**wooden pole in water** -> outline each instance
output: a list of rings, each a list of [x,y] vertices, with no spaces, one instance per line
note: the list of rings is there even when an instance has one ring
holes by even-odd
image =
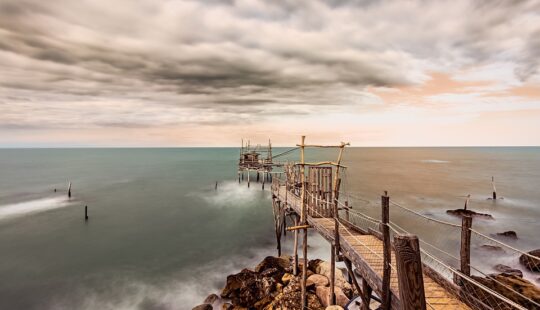
[[[305,159],[304,155],[305,147],[305,136],[301,136],[301,169],[300,173],[301,179],[301,222],[303,225],[307,225],[307,219],[305,190]],[[306,309],[307,305],[307,289],[306,285],[307,281],[307,265],[308,261],[307,254],[307,247],[308,237],[307,235],[308,231],[306,227],[303,231],[303,254],[304,262],[302,266],[302,275],[301,296],[302,300],[301,305],[301,309]]]
[[[463,216],[462,219],[461,243],[460,252],[460,272],[467,276],[470,276],[470,266],[471,244],[471,238],[472,216]],[[454,277],[454,282],[459,285],[463,285],[463,281]]]
[[[492,195],[492,199],[494,200],[498,199],[497,198],[495,183],[494,178],[492,175],[492,186],[493,190]]]
[[[215,190],[219,189],[218,188],[218,181],[216,181],[215,184]]]
[[[413,235],[395,235],[394,240],[396,261],[398,278],[400,302],[403,310],[425,310],[426,306],[421,259],[419,241],[418,237]]]
[[[87,221],[89,219],[88,214],[88,206],[85,206],[85,221]]]
[[[247,177],[248,189],[250,186],[250,171],[251,170],[247,169]]]
[[[369,285],[367,281],[363,278],[362,279],[362,291],[361,295],[362,303],[362,310],[370,310],[370,305],[371,299],[372,289]]]
[[[464,210],[468,210],[467,209],[469,203],[470,197],[472,195],[468,194],[466,198],[466,200],[464,206]]]
[[[350,222],[349,206],[348,201],[349,200],[345,201],[345,211],[346,221],[349,222]]]
[[[259,170],[255,171],[257,172],[256,180],[257,184],[260,180],[260,174]]]
[[[73,183],[69,182],[68,191],[68,198],[71,198],[71,190],[72,184]]]
[[[262,190],[266,189],[265,188],[265,183],[266,173],[267,172],[263,171],[262,186]]]
[[[382,309],[386,310],[390,308],[391,301],[390,300],[391,296],[390,291],[391,259],[391,247],[389,227],[389,198],[386,190],[383,196],[381,196],[382,216],[381,214],[381,231],[383,238],[383,269],[381,302]]]
[[[293,273],[296,277],[298,274],[298,238],[299,234],[298,230],[295,230],[294,233],[294,258]],[[299,226],[299,216],[296,214],[294,214],[295,222],[295,226]]]

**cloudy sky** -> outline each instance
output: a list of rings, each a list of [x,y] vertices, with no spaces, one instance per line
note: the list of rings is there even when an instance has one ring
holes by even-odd
[[[270,136],[277,145],[293,145],[303,133],[312,141],[325,142],[350,141],[353,146],[464,145],[540,145],[540,1],[396,1],[298,0],[269,1],[257,0],[220,1],[130,0],[0,0],[0,146],[238,146],[242,137],[264,142]]]

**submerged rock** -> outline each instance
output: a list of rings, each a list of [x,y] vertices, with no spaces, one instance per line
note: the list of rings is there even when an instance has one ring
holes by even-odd
[[[500,233],[496,233],[497,236],[501,236],[510,238],[514,239],[518,239],[517,235],[515,231],[507,231]]]
[[[222,310],[231,310],[235,307],[232,304],[228,303],[224,303],[222,306]]]
[[[537,250],[530,251],[527,253],[536,258],[533,258],[527,255],[523,254],[520,257],[520,263],[522,264],[528,269],[535,272],[540,272],[540,249],[535,249]]]
[[[213,309],[212,305],[205,303],[206,304],[202,304],[197,306],[192,309],[193,310],[213,310]]]
[[[493,216],[489,214],[475,212],[475,211],[463,209],[456,209],[452,210],[447,210],[446,213],[452,215],[462,217],[464,216],[479,217],[490,219],[493,219]]]
[[[483,244],[485,245],[480,246],[480,248],[487,251],[498,252],[504,252],[504,250],[499,246],[489,245]]]
[[[508,266],[502,264],[498,264],[494,266],[494,269],[504,274],[513,275],[520,277],[523,277],[523,274],[521,270],[512,268]]]
[[[214,294],[210,294],[209,297],[208,295],[204,301],[204,303],[208,304],[212,304],[219,300],[221,298],[218,295]]]
[[[536,305],[527,299],[530,299],[537,303],[540,303],[540,288],[527,280],[517,276],[503,273],[502,274],[490,276],[486,278],[474,276],[471,277],[473,278],[482,284],[496,291],[515,302],[520,304],[528,309],[538,309]],[[485,294],[481,289],[473,286],[468,290],[475,295],[482,301]],[[517,292],[528,298],[524,298],[515,292]],[[512,290],[508,289],[512,287]]]

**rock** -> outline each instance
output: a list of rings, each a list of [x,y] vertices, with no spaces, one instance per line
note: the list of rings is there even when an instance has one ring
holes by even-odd
[[[500,252],[504,252],[504,250],[499,246],[489,245],[485,245],[485,244],[480,247],[480,248],[487,251]]]
[[[466,216],[477,217],[481,217],[489,219],[493,219],[492,215],[488,214],[480,213],[474,212],[476,211],[461,209],[457,209],[453,210],[447,210],[446,213],[452,215],[461,217]]]
[[[283,292],[278,294],[270,304],[266,305],[265,310],[283,309],[294,310],[301,310],[301,288],[300,283],[298,278],[292,277],[288,285],[283,288]],[[308,308],[311,309],[322,310],[324,308],[317,296],[315,294],[308,292],[307,296],[308,302]]]
[[[222,306],[222,310],[231,310],[235,307],[232,304],[228,303],[224,303]]]
[[[343,310],[343,307],[336,305],[332,306],[325,307],[327,308],[324,310]]]
[[[212,305],[208,304],[204,303],[206,304],[202,304],[197,306],[191,309],[194,310],[213,310],[213,309]]]
[[[523,274],[521,270],[512,268],[508,266],[500,264],[498,264],[494,266],[494,269],[502,273],[510,275],[515,275],[519,277],[523,277]]]
[[[482,284],[496,291],[517,303],[520,304],[528,309],[537,309],[536,305],[535,305],[527,299],[513,292],[516,291],[537,303],[540,303],[540,289],[532,283],[518,276],[505,274],[505,273],[488,277],[487,278],[471,276],[476,280]],[[470,286],[469,292],[475,295],[482,300],[485,294],[481,289],[474,286]],[[514,291],[511,290],[506,287],[511,287]]]
[[[282,283],[286,285],[289,283],[292,278],[294,278],[294,276],[293,275],[289,273],[286,273],[282,276],[281,281]]]
[[[244,307],[251,307],[261,300],[265,300],[269,293],[275,285],[274,278],[264,278],[259,274],[248,269],[244,269],[238,274],[228,276],[225,288],[222,290],[221,297],[230,299],[233,305]]]
[[[540,249],[536,249],[527,253],[531,255],[536,257],[538,258],[533,258],[524,254],[521,255],[519,259],[521,264],[522,264],[528,269],[531,271],[540,272]]]
[[[517,235],[515,231],[507,231],[500,233],[496,233],[497,236],[501,236],[510,238],[514,239],[518,239]]]
[[[335,286],[340,287],[346,295],[347,296],[351,296],[352,292],[352,287],[346,280],[341,271],[337,268],[335,270]],[[315,266],[315,273],[325,276],[329,279],[330,279],[331,269],[331,265],[329,262],[321,261]]]
[[[318,286],[328,286],[329,284],[329,279],[325,276],[318,274],[313,274],[307,278],[306,286],[308,287],[313,286],[317,287]]]
[[[261,272],[267,269],[273,268],[277,268],[278,270],[285,271],[289,270],[290,266],[290,261],[288,258],[284,257],[277,257],[269,256],[265,258],[255,267],[255,272]]]
[[[330,291],[330,287],[322,286],[317,286],[316,289],[316,294],[317,296],[320,300],[323,306],[328,307],[330,304],[331,300]],[[349,299],[343,292],[341,288],[336,286],[334,289],[334,292],[336,296],[336,304],[340,306],[345,307],[349,301]]]
[[[215,304],[213,303],[217,301],[221,298],[218,295],[214,294],[210,294],[204,301],[204,303],[209,304]]]

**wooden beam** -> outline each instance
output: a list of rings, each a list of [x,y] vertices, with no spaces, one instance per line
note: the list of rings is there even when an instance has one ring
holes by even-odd
[[[382,213],[381,218],[381,222],[382,222],[380,226],[382,235],[383,247],[383,266],[382,289],[382,295],[381,297],[382,303],[381,305],[383,310],[387,310],[390,309],[390,297],[391,299],[390,290],[391,262],[391,247],[389,227],[389,199],[386,190],[384,194],[381,198]]]
[[[394,240],[395,252],[398,277],[400,301],[402,310],[425,310],[426,306],[422,267],[419,242],[418,237],[413,235],[395,235]]]
[[[305,169],[304,165],[305,161],[304,153],[305,149],[304,145],[305,143],[305,136],[301,136],[301,164],[300,168],[301,186],[301,223],[305,226],[307,223],[307,215],[305,193],[306,193],[305,182]],[[304,262],[302,266],[301,296],[301,309],[305,309],[307,306],[307,264],[308,260],[307,255],[307,227],[303,231],[303,256]]]
[[[304,229],[308,228],[312,228],[312,226],[308,224],[306,225],[302,225],[294,226],[286,228],[287,231],[292,231]]]

